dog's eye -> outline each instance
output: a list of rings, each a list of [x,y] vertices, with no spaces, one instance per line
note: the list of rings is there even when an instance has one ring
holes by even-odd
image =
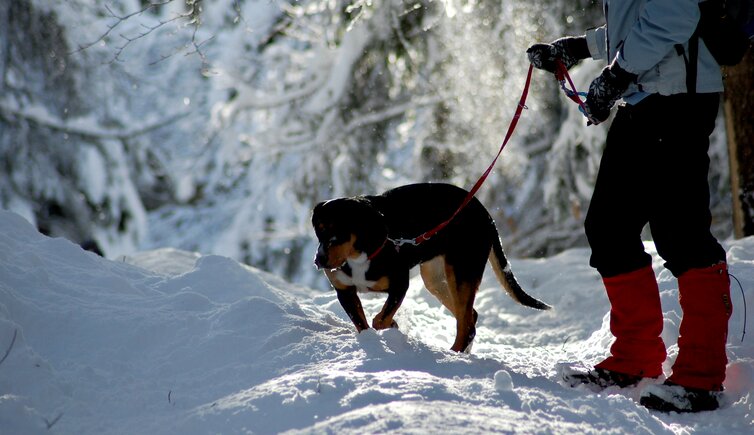
[[[346,235],[338,234],[333,236],[327,241],[327,245],[333,246],[331,245],[336,245],[344,243],[349,239]]]

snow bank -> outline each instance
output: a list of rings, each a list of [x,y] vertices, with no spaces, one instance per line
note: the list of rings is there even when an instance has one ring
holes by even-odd
[[[567,361],[592,364],[602,358],[610,342],[606,314],[609,307],[596,274],[587,265],[588,251],[575,249],[549,259],[512,261],[520,281],[530,293],[556,306],[552,312],[537,312],[515,305],[489,276],[485,279],[476,304],[481,320],[473,354],[460,356],[448,350],[453,338],[453,320],[415,279],[396,319],[402,329],[356,334],[333,294],[290,285],[276,277],[219,256],[205,256],[168,249],[113,261],[102,259],[64,240],[44,237],[18,215],[0,211],[0,360],[8,349],[8,356],[0,365],[0,432],[11,434],[56,433],[96,434],[291,433],[379,432],[448,433],[520,432],[525,433],[750,433],[754,425],[752,407],[754,384],[754,346],[750,338],[740,341],[743,325],[741,293],[735,284],[732,295],[737,308],[730,324],[728,379],[726,383],[728,402],[723,410],[697,415],[653,414],[636,403],[640,388],[593,393],[566,388],[556,382],[556,364]],[[749,301],[754,301],[754,238],[727,244],[731,272],[740,279]],[[666,319],[664,337],[670,346],[677,336],[679,313],[676,282],[658,260],[657,267]],[[382,298],[363,298],[366,311],[373,315],[382,303]]]

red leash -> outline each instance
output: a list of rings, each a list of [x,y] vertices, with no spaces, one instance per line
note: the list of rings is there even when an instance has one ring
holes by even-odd
[[[398,248],[405,244],[418,245],[428,240],[437,233],[447,226],[468,204],[487,178],[506,145],[511,137],[521,115],[523,110],[526,108],[525,103],[529,90],[533,69],[533,65],[530,64],[527,75],[525,85],[516,110],[507,132],[497,154],[492,162],[475,184],[469,192],[458,208],[449,218],[432,229],[412,239],[388,239]],[[381,251],[385,244],[370,256],[369,259],[373,258]]]
[[[556,61],[556,69],[555,76],[559,83],[565,95],[574,102],[579,105],[579,110],[589,121],[589,123],[597,124],[599,122],[594,122],[587,113],[585,103],[580,97],[581,96],[586,97],[587,94],[583,92],[578,92],[563,62],[559,58]],[[566,81],[570,87],[570,89],[566,87]]]

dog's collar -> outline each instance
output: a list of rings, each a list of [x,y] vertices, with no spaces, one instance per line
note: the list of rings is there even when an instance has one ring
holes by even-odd
[[[372,260],[379,255],[379,254],[387,244],[389,240],[390,239],[386,237],[381,246],[375,251],[370,255],[369,255],[367,259],[371,261]]]

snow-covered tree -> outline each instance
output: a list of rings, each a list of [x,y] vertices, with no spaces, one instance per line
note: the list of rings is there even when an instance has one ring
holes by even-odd
[[[145,235],[146,214],[137,189],[129,157],[128,142],[151,125],[144,123],[121,123],[116,105],[124,99],[117,94],[113,79],[125,79],[108,75],[86,63],[95,59],[72,60],[66,35],[70,24],[62,16],[73,11],[30,0],[17,0],[0,4],[0,148],[3,175],[0,179],[0,205],[19,212],[45,232],[82,242],[95,240],[108,252],[139,247]]]
[[[470,188],[496,154],[521,94],[528,65],[525,50],[530,44],[581,32],[602,20],[599,2],[554,0],[298,0],[126,0],[49,2],[45,0],[21,0],[0,4],[0,152],[3,156],[0,206],[19,211],[47,231],[80,241],[95,239],[108,256],[150,247],[171,246],[226,255],[308,284],[318,276],[310,265],[314,246],[308,219],[316,202],[341,195],[371,194],[409,182],[444,181]],[[586,126],[573,103],[563,98],[553,77],[536,70],[526,108],[514,136],[478,196],[492,212],[512,255],[544,255],[584,243],[582,224],[601,153],[605,128]],[[724,145],[712,150],[716,216],[725,216],[727,166]],[[578,87],[584,90],[602,66],[588,60],[571,71]]]

